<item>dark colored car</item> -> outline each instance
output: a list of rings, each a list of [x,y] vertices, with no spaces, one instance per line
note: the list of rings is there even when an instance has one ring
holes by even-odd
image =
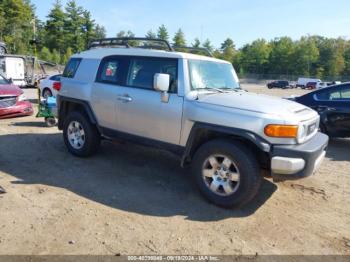
[[[303,96],[292,99],[315,110],[319,113],[321,117],[321,121],[320,126],[321,131],[327,134],[332,137],[350,137],[350,83],[346,83],[344,84],[327,87],[310,93]]]
[[[278,81],[273,81],[268,83],[267,86],[269,89],[276,88],[280,88],[285,89],[290,87],[290,85],[289,81],[281,80],[276,80]]]
[[[5,43],[0,41],[0,55],[6,54],[7,53],[7,49]]]
[[[33,109],[32,105],[25,97],[22,90],[4,77],[0,75],[0,119],[21,116],[33,115]]]

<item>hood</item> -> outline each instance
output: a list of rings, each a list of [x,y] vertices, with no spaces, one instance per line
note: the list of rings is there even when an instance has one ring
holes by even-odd
[[[314,117],[314,112],[313,110],[298,103],[284,99],[276,97],[265,95],[241,91],[237,92],[220,93],[210,94],[198,94],[198,102],[205,103],[227,107],[256,112],[277,115],[283,117],[293,114],[302,114],[304,118],[310,118]]]
[[[21,89],[15,85],[8,84],[10,85],[0,85],[0,96],[18,96],[22,94],[23,93]]]

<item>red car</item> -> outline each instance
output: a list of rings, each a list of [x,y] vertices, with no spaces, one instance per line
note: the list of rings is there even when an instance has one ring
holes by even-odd
[[[308,82],[306,85],[306,89],[316,89],[317,85],[317,82]]]
[[[21,116],[27,116],[33,114],[33,109],[32,104],[28,101],[24,95],[22,90],[4,77],[0,75],[0,119]]]

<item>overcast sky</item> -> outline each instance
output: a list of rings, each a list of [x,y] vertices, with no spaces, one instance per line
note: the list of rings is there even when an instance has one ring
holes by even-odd
[[[316,34],[331,37],[346,37],[350,40],[350,0],[226,0],[178,0],[174,1],[158,0],[77,0],[78,4],[91,12],[95,21],[106,27],[108,36],[113,37],[119,30],[131,30],[138,36],[143,36],[150,28],[154,31],[162,24],[166,25],[171,35],[179,28],[183,28],[189,43],[196,37],[204,40],[208,38],[217,46],[228,37],[233,39],[237,47],[241,46],[258,38],[270,39],[286,35],[296,39],[303,35],[310,34]],[[38,17],[44,21],[54,1],[32,0],[36,7]],[[64,4],[68,1],[62,0]]]

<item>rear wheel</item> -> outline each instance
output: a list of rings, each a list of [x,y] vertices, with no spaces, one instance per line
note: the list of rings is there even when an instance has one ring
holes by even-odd
[[[240,207],[252,200],[257,193],[261,183],[260,169],[257,161],[251,152],[242,144],[237,142],[233,142],[229,140],[213,140],[203,145],[195,154],[192,166],[196,182],[202,194],[210,201],[217,205],[225,207]]]
[[[69,151],[74,155],[80,157],[87,157],[93,155],[98,149],[100,145],[101,138],[96,126],[92,125],[87,117],[83,113],[74,111],[70,113],[66,118],[63,125],[63,131],[64,141]]]

